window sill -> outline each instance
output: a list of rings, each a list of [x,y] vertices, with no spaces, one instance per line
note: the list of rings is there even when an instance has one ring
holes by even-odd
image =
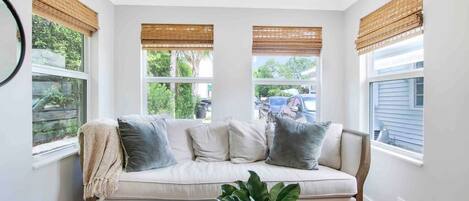
[[[68,140],[63,142],[65,143],[61,146],[53,148],[39,154],[33,155],[33,162],[32,166],[34,170],[39,169],[47,165],[71,156],[79,153],[79,145],[75,137],[75,140]]]
[[[376,150],[386,154],[394,157],[398,159],[409,163],[418,167],[423,167],[424,163],[423,162],[423,155],[421,154],[409,151],[396,147],[391,146],[380,142],[372,141],[372,146],[371,146],[373,150]]]

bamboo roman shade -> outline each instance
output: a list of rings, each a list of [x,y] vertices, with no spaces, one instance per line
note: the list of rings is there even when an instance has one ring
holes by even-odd
[[[33,0],[33,12],[38,15],[48,19],[55,22],[62,24],[74,30],[82,33],[88,36],[97,31],[99,26],[97,13],[86,6],[77,0]]]
[[[364,17],[360,20],[360,24],[358,38],[356,41],[356,47],[360,55],[385,46],[414,36],[423,33],[423,0],[392,0],[377,10]]]
[[[301,55],[319,55],[322,47],[322,27],[291,27],[269,26],[253,26],[253,44],[252,48],[253,54],[262,55]]]
[[[213,49],[213,25],[206,25],[172,24],[142,24],[141,35],[141,41],[143,49],[162,49],[166,50],[185,49]]]

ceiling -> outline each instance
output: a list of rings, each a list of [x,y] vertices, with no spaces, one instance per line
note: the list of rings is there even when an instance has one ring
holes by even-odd
[[[116,5],[126,5],[159,6],[171,6],[194,7],[214,7],[237,8],[259,8],[282,9],[290,9],[313,10],[344,10],[357,1],[358,0],[110,0]]]

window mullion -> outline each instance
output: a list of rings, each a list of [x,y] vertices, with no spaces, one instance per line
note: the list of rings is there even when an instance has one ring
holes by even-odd
[[[46,74],[50,75],[59,76],[63,77],[80,79],[85,80],[89,80],[89,74],[83,72],[75,71],[53,67],[48,66],[44,65],[37,64],[33,64],[32,67],[32,72],[37,73]]]
[[[213,82],[213,78],[209,77],[194,77],[196,78],[190,77],[146,77],[146,82],[153,83],[157,83],[155,82],[162,83],[211,83]]]
[[[403,79],[407,79],[420,77],[424,77],[424,73],[423,69],[417,69],[410,71],[401,73],[389,74],[376,76],[370,77],[369,76],[368,81],[369,83],[383,81],[398,80]]]
[[[281,79],[254,79],[253,82],[257,85],[314,85],[316,84],[316,80],[315,79],[305,80],[299,80]]]

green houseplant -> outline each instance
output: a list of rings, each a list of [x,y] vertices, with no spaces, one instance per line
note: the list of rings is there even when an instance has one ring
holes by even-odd
[[[300,192],[300,188],[299,184],[292,184],[285,186],[283,182],[278,183],[272,187],[269,192],[266,183],[261,181],[259,176],[253,171],[249,171],[250,175],[248,182],[238,181],[234,182],[240,187],[238,188],[232,185],[226,184],[222,185],[222,194],[217,199],[220,201],[296,201],[299,197]]]

